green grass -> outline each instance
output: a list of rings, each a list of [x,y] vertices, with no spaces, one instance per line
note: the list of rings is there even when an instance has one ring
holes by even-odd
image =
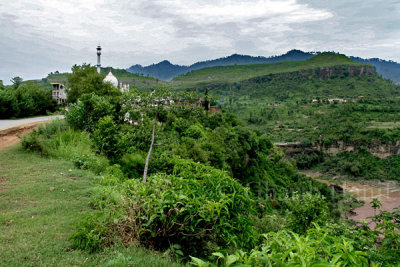
[[[76,223],[90,210],[88,204],[90,200],[91,189],[97,181],[91,172],[75,169],[71,162],[55,159],[41,157],[37,154],[24,152],[18,145],[0,152],[0,266],[82,266],[106,266],[114,259],[114,263],[108,266],[117,266],[118,262],[126,266],[128,262],[133,266],[182,266],[173,262],[157,253],[137,247],[125,248],[120,246],[116,246],[99,253],[90,254],[83,251],[70,249],[69,237],[74,233]]]
[[[377,122],[374,121],[370,122],[370,124],[371,125],[366,128],[377,129],[392,129],[398,127],[400,127],[400,123],[399,121],[391,122]]]

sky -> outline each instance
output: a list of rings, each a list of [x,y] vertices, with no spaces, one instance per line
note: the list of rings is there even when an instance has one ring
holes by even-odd
[[[9,85],[11,77],[20,76],[25,80],[42,78],[57,70],[61,72],[69,71],[72,65],[86,63],[96,64],[96,46],[100,44],[103,48],[102,65],[123,68],[136,64],[149,65],[166,59],[176,64],[189,65],[198,61],[218,58],[236,53],[257,56],[269,56],[283,54],[292,49],[299,49],[305,51],[335,51],[349,55],[367,58],[375,57],[400,62],[400,0],[219,0],[40,0],[0,0],[0,80]]]

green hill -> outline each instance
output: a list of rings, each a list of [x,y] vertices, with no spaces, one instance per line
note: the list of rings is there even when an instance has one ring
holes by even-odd
[[[340,65],[349,66],[371,66],[364,64],[356,63],[343,55],[331,53],[323,53],[304,61],[289,62],[285,62],[270,64],[232,65],[234,66],[221,66],[206,68],[191,72],[173,79],[172,83],[174,87],[185,88],[189,88],[198,84],[208,84],[228,82],[236,82],[256,77],[272,74],[292,72],[300,71],[310,69],[322,68]]]
[[[177,89],[194,90],[203,93],[207,87],[215,100],[216,104],[226,111],[234,113],[260,131],[267,132],[275,142],[315,142],[321,135],[325,141],[330,143],[344,139],[348,140],[357,141],[363,136],[367,136],[379,139],[386,134],[387,139],[392,133],[382,133],[372,126],[379,122],[392,124],[400,119],[398,105],[400,103],[398,87],[389,80],[384,79],[377,74],[373,66],[354,62],[345,56],[331,53],[323,53],[304,61],[280,63],[216,67],[208,68],[192,72],[174,79],[170,84]],[[347,103],[337,104],[328,104],[329,99],[338,99]],[[349,124],[353,130],[349,131]]]

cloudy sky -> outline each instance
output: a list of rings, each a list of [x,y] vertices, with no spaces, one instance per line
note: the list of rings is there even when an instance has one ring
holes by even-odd
[[[96,64],[96,45],[101,44],[103,48],[102,65],[126,68],[134,64],[148,65],[166,59],[176,64],[191,64],[197,61],[216,58],[236,53],[243,54],[268,56],[281,54],[295,48],[307,51],[336,51],[350,55],[365,57],[378,57],[400,62],[400,0],[205,0],[0,0],[0,80],[7,84],[12,76],[20,76],[26,79],[42,78],[52,71],[68,71],[73,64],[89,63]]]

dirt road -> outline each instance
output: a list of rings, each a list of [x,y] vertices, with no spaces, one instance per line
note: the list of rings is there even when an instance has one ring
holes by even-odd
[[[26,124],[41,122],[51,120],[57,118],[63,119],[65,117],[62,115],[55,115],[53,116],[45,116],[29,118],[13,120],[9,119],[5,120],[0,120],[0,131],[14,127],[20,126]]]
[[[59,118],[63,118],[63,116],[58,115],[54,116],[38,117],[25,119],[15,120],[0,120],[0,150],[3,150],[4,148],[18,144],[20,141],[20,137],[24,136],[34,129],[40,124],[42,124],[52,119]]]

